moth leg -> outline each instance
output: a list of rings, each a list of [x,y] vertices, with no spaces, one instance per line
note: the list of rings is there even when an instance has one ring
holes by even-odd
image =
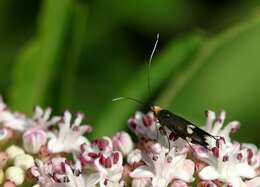
[[[159,129],[156,125],[156,135],[157,139],[156,137],[157,143],[159,139]]]
[[[159,139],[159,134],[160,124],[158,122],[157,120],[155,126],[156,124],[156,140],[158,143]]]
[[[168,148],[170,151],[170,141],[168,136],[167,135],[166,130],[162,127],[160,127],[159,130],[162,135],[167,137],[168,143]]]
[[[191,141],[189,137],[186,137],[185,140],[188,144],[192,152],[195,153],[195,151],[191,145],[191,143],[190,145]]]

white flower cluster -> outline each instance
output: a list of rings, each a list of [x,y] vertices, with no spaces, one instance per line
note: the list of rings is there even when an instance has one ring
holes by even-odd
[[[139,187],[143,186],[164,187],[170,186],[175,187],[179,187],[190,186],[195,177],[197,186],[202,187],[260,187],[260,152],[254,144],[244,144],[236,141],[232,141],[230,135],[238,130],[240,126],[239,122],[233,121],[224,126],[225,114],[223,110],[217,118],[215,113],[207,110],[206,115],[207,119],[206,124],[203,129],[218,138],[216,140],[212,138],[207,140],[209,145],[208,149],[196,144],[188,145],[185,141],[180,138],[172,136],[168,129],[166,135],[158,134],[156,128],[157,125],[152,113],[145,114],[137,112],[134,117],[129,119],[129,126],[139,138],[141,159],[144,163],[129,174],[133,177],[134,184]],[[168,138],[170,141],[170,151],[168,148]]]
[[[106,137],[90,141],[84,136],[92,131],[92,127],[88,125],[81,125],[83,114],[79,113],[74,121],[70,112],[66,111],[62,116],[51,117],[51,111],[48,107],[45,111],[39,107],[35,108],[33,117],[29,118],[22,114],[10,111],[1,100],[0,105],[0,185],[6,187],[14,187],[20,185],[38,187],[119,187],[127,186],[138,187],[185,187],[195,184],[199,187],[218,187],[222,186],[231,187],[260,187],[260,154],[256,146],[249,144],[241,144],[231,140],[230,135],[239,128],[239,122],[232,122],[223,127],[225,116],[223,111],[218,118],[212,111],[207,111],[207,120],[204,130],[217,137],[217,141],[208,139],[209,149],[191,143],[191,147],[184,141],[168,130],[164,134],[158,133],[156,121],[152,113],[145,114],[138,112],[129,121],[129,127],[138,136],[138,140],[135,144],[128,133],[122,132],[115,134],[112,138]]]

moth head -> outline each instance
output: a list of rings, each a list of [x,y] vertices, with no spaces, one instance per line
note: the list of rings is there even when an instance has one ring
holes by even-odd
[[[152,106],[151,109],[155,116],[157,117],[162,109],[158,106]]]

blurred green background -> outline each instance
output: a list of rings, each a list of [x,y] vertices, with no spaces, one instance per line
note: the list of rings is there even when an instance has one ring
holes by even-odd
[[[86,121],[95,127],[92,137],[110,135],[118,130],[127,129],[127,119],[137,110],[148,111],[135,103],[124,101],[113,103],[112,99],[119,96],[129,96],[137,98],[147,103],[153,102],[193,121],[199,125],[203,125],[205,120],[204,113],[205,108],[219,111],[224,108],[227,112],[227,120],[239,120],[242,124],[242,128],[236,136],[240,140],[246,142],[253,142],[260,145],[260,114],[260,1],[224,0],[127,0],[123,1],[115,0],[43,0],[39,1],[31,0],[0,0],[0,91],[10,106],[15,110],[22,111],[30,115],[32,111],[32,107],[38,104],[45,107],[51,105],[56,115],[67,109],[73,112],[81,111],[86,114]],[[147,84],[147,63],[155,41],[157,32],[161,34],[159,44],[153,60],[151,71],[152,94],[148,95]]]

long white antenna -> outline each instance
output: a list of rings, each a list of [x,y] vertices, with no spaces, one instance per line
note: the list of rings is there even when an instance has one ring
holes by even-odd
[[[151,96],[151,82],[150,84],[151,71],[150,71],[152,59],[154,54],[157,47],[157,46],[159,39],[159,34],[158,32],[155,44],[151,54],[150,57],[148,65],[148,86],[149,96]]]
[[[148,65],[148,86],[149,96],[151,96],[151,91],[150,76],[150,68],[153,56],[155,52],[159,39],[159,34],[157,34],[157,36],[155,44],[151,54],[150,57]],[[144,106],[146,106],[144,105],[146,104],[141,101],[137,99],[130,97],[117,97],[119,98],[115,98],[111,101],[116,101],[123,100],[125,99],[134,101]]]
[[[129,97],[117,97],[119,98],[115,98],[111,101],[116,102],[114,101],[124,100],[125,99],[134,101],[144,106],[146,105],[141,101],[137,99]]]

